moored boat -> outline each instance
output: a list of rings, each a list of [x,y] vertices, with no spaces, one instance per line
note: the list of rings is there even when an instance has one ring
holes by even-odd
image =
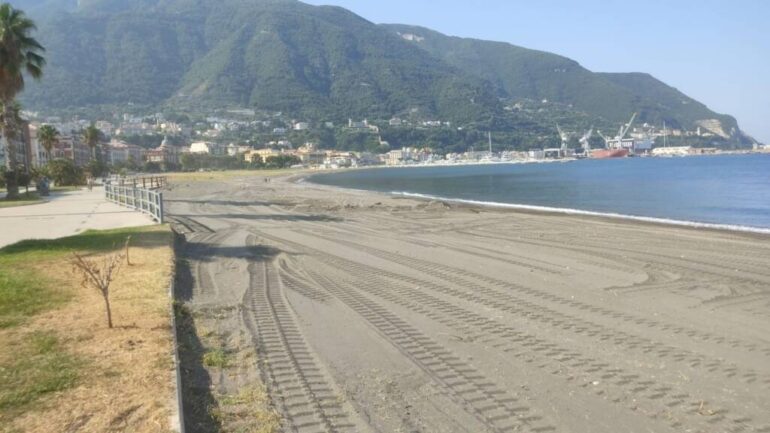
[[[630,152],[629,149],[623,148],[618,149],[596,149],[591,151],[591,157],[597,159],[620,158],[629,156]]]

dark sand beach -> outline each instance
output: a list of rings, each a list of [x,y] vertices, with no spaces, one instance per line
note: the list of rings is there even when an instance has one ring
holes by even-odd
[[[183,236],[179,251],[188,268],[176,295],[192,311],[199,329],[217,335],[224,348],[237,355],[233,368],[207,372],[213,397],[236,394],[245,383],[262,382],[286,432],[510,432],[770,432],[770,239],[767,235],[687,228],[609,219],[492,209],[399,198],[278,179],[267,182],[260,177],[188,183],[177,181],[165,195],[174,226]],[[197,432],[195,422],[188,422],[188,431]]]

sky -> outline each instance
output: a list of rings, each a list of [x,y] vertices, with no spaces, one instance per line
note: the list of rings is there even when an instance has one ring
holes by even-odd
[[[770,143],[770,0],[649,0],[643,1],[585,0],[302,0],[311,4],[330,4],[344,7],[375,23],[398,23],[424,26],[450,35],[508,42],[520,46],[547,51],[566,56],[597,72],[646,72],[702,102],[714,111],[735,116],[744,131],[764,143]]]

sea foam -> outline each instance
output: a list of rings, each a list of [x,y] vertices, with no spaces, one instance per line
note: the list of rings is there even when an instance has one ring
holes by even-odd
[[[418,199],[437,200],[450,203],[467,204],[495,208],[500,208],[575,215],[600,217],[644,222],[677,226],[722,230],[751,233],[770,234],[770,228],[764,228],[738,225],[720,224],[681,220],[610,213],[574,209],[521,204],[504,203],[451,198],[409,192],[393,191],[392,195]]]

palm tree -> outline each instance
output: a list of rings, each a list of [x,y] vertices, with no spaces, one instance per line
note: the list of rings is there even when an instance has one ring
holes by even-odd
[[[99,143],[101,135],[101,131],[92,123],[90,126],[83,131],[83,138],[85,142],[91,150],[92,156],[92,160],[96,160],[96,149]]]
[[[47,159],[49,161],[51,160],[52,152],[55,145],[58,144],[60,135],[59,131],[51,125],[42,125],[38,132],[38,139],[41,144],[46,151]]]
[[[45,64],[45,59],[40,55],[45,49],[30,35],[36,28],[34,22],[26,17],[22,11],[15,9],[8,3],[1,3],[0,8],[0,103],[3,113],[1,127],[6,143],[7,197],[12,199],[18,197],[17,166],[17,156],[16,143],[19,127],[18,116],[14,114],[15,100],[16,95],[23,90],[25,82],[24,76],[28,75],[35,79],[39,79],[42,75],[42,70]]]

